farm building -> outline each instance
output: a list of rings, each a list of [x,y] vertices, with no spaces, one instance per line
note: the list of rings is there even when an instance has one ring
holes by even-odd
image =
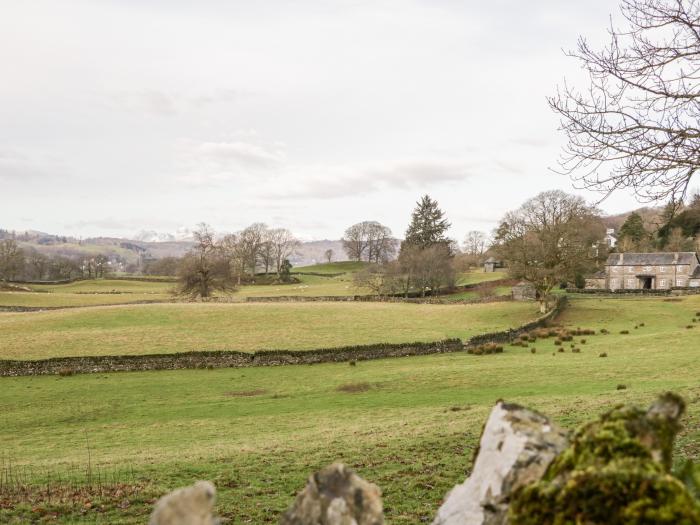
[[[700,288],[700,260],[696,252],[677,252],[673,253],[614,253],[609,255],[604,270],[586,278],[586,289],[633,290],[643,289],[650,290],[660,290],[674,288]]]
[[[497,269],[505,267],[504,266],[503,262],[494,258],[495,257],[489,257],[484,263],[484,272],[493,272]]]

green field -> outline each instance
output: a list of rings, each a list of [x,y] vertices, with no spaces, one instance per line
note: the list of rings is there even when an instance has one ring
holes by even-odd
[[[508,273],[504,270],[499,270],[492,272],[485,272],[480,268],[476,268],[469,271],[458,274],[456,285],[462,285],[475,284],[483,282],[488,282],[508,278]]]
[[[620,402],[648,403],[660,392],[671,389],[684,395],[690,407],[677,448],[678,458],[700,459],[700,358],[700,326],[687,330],[700,306],[700,296],[680,300],[574,298],[560,321],[567,326],[611,330],[611,335],[587,336],[585,345],[575,338],[582,353],[555,353],[552,339],[537,341],[535,355],[527,348],[508,346],[502,355],[474,356],[463,353],[361,362],[353,367],[343,364],[237,369],[200,370],[0,379],[0,455],[11,459],[17,469],[32,467],[28,478],[45,481],[47,473],[79,476],[87,463],[89,445],[91,466],[104,472],[129,472],[118,479],[138,486],[139,494],[125,497],[91,491],[63,502],[0,506],[0,521],[29,521],[44,509],[59,509],[65,523],[144,523],[151,505],[146,501],[172,488],[201,479],[213,479],[220,492],[218,511],[235,523],[275,523],[311,472],[335,460],[345,461],[366,478],[381,485],[389,524],[429,522],[447,490],[466,475],[485,416],[499,397],[540,409],[568,427],[587,419]]]
[[[0,331],[3,335],[0,359],[34,359],[64,356],[148,354],[203,350],[229,350],[250,351],[268,349],[291,349],[302,350],[384,342],[390,343],[439,340],[452,337],[467,338],[476,334],[516,327],[536,317],[536,308],[530,303],[463,305],[441,305],[390,303],[317,303],[185,304],[126,305],[97,308],[83,308],[40,312],[0,314]]]
[[[296,272],[307,273],[331,274],[344,273],[352,273],[361,270],[369,264],[365,262],[351,261],[341,261],[339,262],[335,262],[318,264],[306,266],[296,267],[292,269],[292,273],[298,273]]]

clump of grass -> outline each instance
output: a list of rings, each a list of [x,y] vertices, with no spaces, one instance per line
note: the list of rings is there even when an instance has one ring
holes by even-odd
[[[580,344],[586,344],[587,340],[585,339],[581,339],[580,342]]]
[[[565,352],[564,348],[560,347],[558,349],[559,354],[560,353],[561,353]]]
[[[71,376],[75,374],[75,372],[72,368],[68,368],[66,367],[64,368],[60,368],[58,371],[58,375],[62,377],[66,377]]]
[[[695,327],[692,325],[688,325],[687,324],[686,329],[691,329]]]
[[[644,321],[643,323],[642,321],[640,324],[639,322],[639,327],[644,327],[645,325]]]
[[[575,348],[572,348],[572,353],[580,353],[581,349],[577,347],[573,347]]]
[[[606,357],[608,356],[607,352],[603,352],[599,354],[599,357]]]
[[[468,349],[467,353],[475,355],[483,355],[494,354],[503,352],[503,346],[496,343],[486,343],[473,348]]]
[[[536,352],[536,348],[532,347],[531,349],[530,347],[530,352],[533,354],[537,353]]]
[[[554,341],[554,345],[559,346],[563,345],[562,344],[562,341],[559,339],[558,339]]]
[[[349,362],[349,366],[356,366],[356,361],[354,360],[350,360]]]
[[[628,335],[630,333],[629,330],[621,330],[620,333],[622,335]]]
[[[627,389],[627,386],[624,384],[618,384],[616,388],[618,390],[623,390]]]
[[[610,332],[606,328],[602,328],[600,331],[600,333],[604,335],[608,335]]]
[[[361,382],[359,383],[351,383],[340,385],[335,389],[340,392],[350,393],[354,393],[365,392],[371,389],[371,385],[366,382]]]

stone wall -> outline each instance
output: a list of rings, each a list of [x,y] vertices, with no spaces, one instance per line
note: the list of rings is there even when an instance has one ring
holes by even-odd
[[[545,325],[553,320],[566,305],[566,297],[560,297],[552,310],[535,320],[517,328],[474,336],[465,342],[459,339],[448,339],[440,341],[391,344],[386,343],[310,350],[264,350],[250,353],[235,351],[198,351],[169,354],[69,357],[34,360],[0,360],[0,376],[55,375],[70,375],[80,373],[102,373],[106,372],[240,367],[294,365],[369,360],[463,351],[489,342],[500,343],[511,341],[523,333]]]

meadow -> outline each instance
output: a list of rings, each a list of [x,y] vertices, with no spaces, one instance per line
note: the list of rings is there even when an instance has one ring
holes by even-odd
[[[438,305],[397,303],[314,302],[310,303],[251,303],[247,304],[203,303],[130,305],[0,314],[0,331],[3,335],[0,359],[36,359],[52,357],[91,355],[123,355],[210,350],[228,350],[249,351],[269,349],[305,350],[375,343],[427,342],[450,338],[467,338],[480,333],[496,331],[518,326],[537,317],[537,310],[532,303],[493,303],[469,305]]]
[[[0,455],[37,484],[20,502],[0,504],[0,521],[43,519],[75,523],[144,523],[154,497],[164,492],[202,478],[214,480],[219,490],[218,512],[235,523],[275,523],[312,471],[339,459],[382,488],[388,524],[429,523],[444,494],[468,472],[482,424],[495,400],[501,398],[541,410],[569,428],[620,402],[647,404],[659,393],[670,389],[684,395],[690,406],[677,447],[677,463],[685,458],[700,459],[700,383],[700,328],[692,320],[700,309],[700,296],[679,299],[647,298],[614,299],[575,297],[558,321],[562,326],[596,329],[596,335],[574,338],[581,352],[573,354],[567,344],[560,353],[552,338],[538,340],[526,348],[508,345],[503,354],[476,356],[462,353],[360,362],[355,367],[347,364],[82,375],[67,377],[0,378]],[[56,490],[50,503],[40,494],[50,475],[84,479],[95,471],[120,473],[118,491],[94,487],[78,493]]]
[[[33,291],[0,291],[0,306],[13,306],[43,308],[110,305],[146,302],[168,302],[185,300],[173,293],[176,289],[176,282],[157,282],[156,277],[151,281],[145,281],[122,279],[99,279],[81,280],[66,284],[32,284],[27,286]],[[287,284],[257,285],[243,285],[231,294],[216,294],[232,302],[245,302],[248,297],[295,296],[332,296],[369,295],[371,291],[355,286],[353,279],[354,273],[362,269],[368,263],[347,261],[294,268],[293,275],[299,282]],[[502,272],[485,273],[480,268],[458,274],[457,284],[462,285],[503,279],[506,275]],[[454,300],[470,300],[479,297],[475,292],[463,292],[450,297]],[[499,289],[499,294],[509,294],[509,288]]]

